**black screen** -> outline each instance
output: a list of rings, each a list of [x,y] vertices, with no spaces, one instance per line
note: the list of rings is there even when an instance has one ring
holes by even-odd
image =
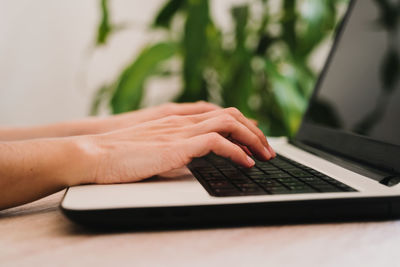
[[[322,79],[319,83],[318,90],[311,101],[309,109],[305,118],[305,122],[338,130],[348,133],[364,136],[387,143],[400,145],[400,39],[399,28],[400,0],[360,0],[355,2],[334,53]]]

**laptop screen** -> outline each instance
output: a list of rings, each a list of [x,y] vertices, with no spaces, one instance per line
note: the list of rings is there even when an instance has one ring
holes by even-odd
[[[400,145],[400,0],[360,0],[355,2],[334,51],[331,55],[329,64],[326,68],[311,102],[307,113],[304,119],[306,123],[354,135],[361,136],[389,144]]]

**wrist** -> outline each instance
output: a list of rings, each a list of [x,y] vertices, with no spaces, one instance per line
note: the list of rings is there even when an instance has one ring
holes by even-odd
[[[68,147],[66,150],[67,156],[68,154],[70,159],[68,166],[64,166],[69,170],[66,173],[68,177],[65,177],[65,181],[67,182],[67,186],[72,186],[81,184],[85,184],[94,183],[96,177],[97,169],[99,165],[98,163],[101,155],[101,150],[95,141],[95,136],[91,135],[85,135],[81,136],[69,138]]]

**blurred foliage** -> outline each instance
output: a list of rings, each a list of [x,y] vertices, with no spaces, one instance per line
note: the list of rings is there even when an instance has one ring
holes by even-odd
[[[106,0],[101,0],[101,15],[102,17],[101,22],[98,27],[97,39],[96,40],[97,45],[105,44],[107,40],[107,38],[111,32],[113,27],[110,24],[109,18],[109,14],[108,1]]]
[[[152,25],[152,29],[165,31],[167,37],[159,43],[150,44],[127,66],[113,83],[100,88],[94,100],[92,112],[95,114],[101,102],[109,101],[112,113],[119,113],[140,108],[147,80],[151,77],[180,75],[183,87],[179,95],[174,100],[180,102],[203,100],[211,101],[223,106],[236,106],[247,116],[260,120],[260,126],[267,135],[293,135],[297,129],[313,88],[318,70],[313,70],[310,66],[310,58],[321,43],[331,36],[342,12],[338,12],[347,4],[348,0],[251,0],[231,7],[230,14],[233,23],[231,29],[223,29],[217,26],[211,15],[210,0],[167,0],[156,15]],[[102,16],[98,29],[97,45],[104,45],[109,38],[113,28],[109,19],[108,4],[106,0],[100,0]],[[181,62],[178,74],[171,63]]]

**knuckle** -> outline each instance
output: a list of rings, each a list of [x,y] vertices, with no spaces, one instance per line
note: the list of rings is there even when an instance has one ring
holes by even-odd
[[[213,146],[217,144],[220,140],[220,136],[221,137],[218,133],[214,132],[207,134],[207,142],[209,146]]]
[[[230,107],[225,109],[228,113],[233,115],[236,116],[243,114],[235,107]]]
[[[199,105],[204,105],[205,106],[209,105],[209,103],[203,100],[200,100],[195,103]]]
[[[261,141],[266,142],[267,142],[266,138],[262,131],[260,130],[258,135],[257,135]]]
[[[266,138],[263,132],[258,128],[256,128],[256,133],[257,137],[261,140],[265,140],[264,139],[266,140]]]
[[[236,120],[229,114],[224,114],[219,117],[221,118],[219,118],[224,125],[232,125],[234,124]]]

